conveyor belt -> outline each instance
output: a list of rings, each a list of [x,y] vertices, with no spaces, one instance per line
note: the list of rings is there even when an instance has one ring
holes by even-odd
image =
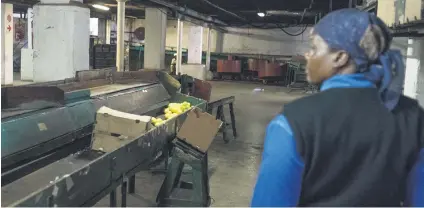
[[[147,170],[160,152],[161,152],[170,139],[175,138],[176,131],[183,122],[186,116],[186,112],[169,120],[164,124],[151,130],[145,134],[124,144],[116,150],[102,155],[91,150],[87,150],[86,154],[72,155],[60,160],[2,187],[2,206],[9,206],[26,207],[31,206],[42,207],[65,206],[69,207],[84,206],[90,206],[105,196],[117,187],[125,180],[142,170]],[[205,101],[177,93],[170,102],[179,102],[188,101],[194,106],[204,110],[207,107]]]
[[[15,168],[24,164],[29,164],[40,157],[43,157],[56,149],[60,151],[73,152],[81,150],[80,147],[71,151],[67,150],[60,150],[61,147],[69,145],[69,148],[76,148],[70,145],[79,139],[87,139],[87,134],[91,135],[91,129],[94,122],[95,113],[100,107],[105,106],[124,112],[142,114],[160,109],[169,103],[170,97],[166,90],[161,84],[141,83],[135,84],[113,84],[92,88],[89,90],[97,94],[90,99],[68,104],[64,107],[52,108],[29,112],[10,117],[6,119],[2,119],[2,178],[12,180],[23,176],[18,176],[9,170],[21,171]],[[39,162],[40,167],[34,166],[35,170],[49,163],[43,164]],[[9,180],[3,180],[2,185],[9,183]],[[5,171],[9,171],[6,173],[14,177],[6,177]],[[62,154],[50,154],[54,156],[64,155]],[[26,172],[20,174],[27,174],[28,170]]]
[[[84,154],[75,154],[61,160],[55,162],[24,177],[12,183],[2,187],[1,196],[1,203],[3,207],[9,206],[13,203],[22,199],[36,191],[41,188],[49,185],[59,178],[63,178],[67,174],[73,173],[76,170],[80,169],[86,165],[91,161],[100,156],[101,155],[94,152],[89,152]]]
[[[136,84],[112,84],[100,86],[92,88],[90,88],[91,96],[97,96],[112,93],[119,91],[120,91],[133,88],[146,86],[148,85],[152,85],[149,83],[138,83]]]

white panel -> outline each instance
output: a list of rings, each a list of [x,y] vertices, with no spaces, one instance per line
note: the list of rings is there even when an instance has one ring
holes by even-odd
[[[404,95],[415,99],[417,96],[417,88],[418,74],[420,70],[420,64],[421,66],[420,60],[421,46],[421,41],[419,40],[409,39],[408,41],[408,45],[406,61],[405,81],[404,86]]]
[[[2,72],[1,77],[1,85],[8,85],[13,84],[13,39],[14,34],[13,11],[13,5],[9,4],[1,3],[1,15],[2,13],[1,20],[1,47],[2,53],[1,68]]]
[[[395,0],[378,0],[377,16],[383,20],[387,25],[392,25],[395,21]]]
[[[160,9],[152,8],[146,8],[146,18],[145,37],[144,68],[147,69],[165,69],[165,55],[166,33],[167,15],[163,13]]]
[[[417,82],[417,99],[422,107],[424,108],[424,61],[421,61],[420,64],[420,69],[418,73]],[[420,39],[420,55],[419,53],[420,60],[424,60],[424,40],[422,39]]]
[[[197,64],[183,64],[181,67],[181,74],[186,74],[193,77],[197,79],[204,80],[206,80],[206,77],[207,71],[205,67],[205,65]]]
[[[73,65],[74,77],[76,71],[89,70],[89,63],[90,27],[90,9],[84,9],[80,10],[76,8],[78,11],[74,17],[74,28],[73,26],[74,31],[72,39],[73,41]]]
[[[27,25],[27,36],[28,44],[28,48],[32,49],[33,47],[33,29],[32,25],[33,19],[33,10],[32,8],[28,8],[27,15],[28,20]]]
[[[34,77],[33,66],[34,66],[33,61],[33,50],[28,48],[22,48],[21,51],[21,80],[28,81],[32,81]]]
[[[203,27],[199,26],[190,26],[189,31],[188,54],[188,58],[187,62],[189,63],[196,64],[201,64],[202,58],[202,52],[203,32]]]
[[[75,71],[84,70],[89,68],[89,60],[88,55],[89,51],[89,9],[75,6],[49,5],[34,5],[34,12],[34,81],[38,82],[60,80],[75,77]]]
[[[90,35],[94,36],[98,36],[99,32],[98,29],[99,31],[99,19],[97,18],[90,18]]]
[[[417,19],[421,19],[422,4],[422,0],[406,0],[405,3],[405,20],[408,19],[409,19],[409,21]]]

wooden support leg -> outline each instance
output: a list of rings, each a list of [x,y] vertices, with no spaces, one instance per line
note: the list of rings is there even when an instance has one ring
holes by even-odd
[[[117,195],[116,190],[113,190],[110,194],[110,207],[117,207]]]
[[[134,194],[135,192],[135,175],[134,175],[130,177],[129,180],[129,188],[128,192],[131,194]]]
[[[171,159],[171,162],[170,167],[168,170],[169,172],[167,174],[161,187],[158,195],[156,199],[156,201],[160,206],[161,204],[160,203],[165,199],[169,198],[172,191],[174,189],[177,187],[180,180],[184,165],[184,163],[180,161],[176,161],[175,159]]]
[[[126,181],[125,180],[121,186],[121,207],[126,207],[127,205],[127,186],[128,182]]]
[[[234,138],[238,137],[237,136],[236,126],[235,115],[234,110],[233,103],[229,103],[230,114],[231,122],[233,133]]]
[[[218,119],[222,121],[223,123],[221,129],[223,135],[223,139],[225,143],[228,143],[229,141],[226,134],[226,127],[227,123],[226,122],[224,113],[223,108],[223,106],[219,106],[217,110],[216,118],[218,121]]]

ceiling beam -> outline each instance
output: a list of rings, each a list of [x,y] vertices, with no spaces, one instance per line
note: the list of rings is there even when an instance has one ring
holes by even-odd
[[[185,15],[204,21],[207,23],[215,24],[221,26],[225,26],[228,24],[224,22],[212,17],[199,13],[193,10],[176,5],[163,0],[148,0],[151,2],[161,5],[170,9],[174,10],[179,13]]]

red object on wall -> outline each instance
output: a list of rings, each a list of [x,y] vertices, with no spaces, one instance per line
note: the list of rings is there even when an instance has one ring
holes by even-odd
[[[256,59],[248,59],[248,70],[251,71],[258,71],[258,60]]]
[[[217,63],[217,72],[220,73],[241,73],[241,64],[240,60],[218,60]]]
[[[274,77],[283,76],[285,72],[287,69],[287,65],[283,65],[283,67],[281,67],[279,63],[271,63],[265,62],[265,66],[263,68],[259,68],[258,77],[261,78],[270,77]]]
[[[268,60],[259,59],[257,64],[258,66],[258,72],[262,70],[265,70],[266,65],[267,61]]]

